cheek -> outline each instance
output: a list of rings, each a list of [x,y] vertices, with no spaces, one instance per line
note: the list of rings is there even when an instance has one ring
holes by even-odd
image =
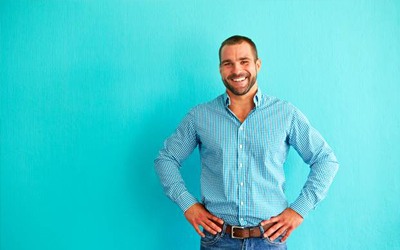
[[[253,66],[255,67],[253,67],[250,69],[249,69],[252,74],[254,75],[258,73],[258,69],[256,65]]]
[[[225,78],[229,76],[229,72],[226,70],[220,70],[220,73],[223,78]]]
[[[253,66],[249,66],[245,67],[242,69],[252,75],[256,74],[257,72],[256,68]]]

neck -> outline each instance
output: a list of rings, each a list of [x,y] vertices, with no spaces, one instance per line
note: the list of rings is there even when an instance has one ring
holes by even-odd
[[[255,104],[254,103],[254,97],[256,94],[258,89],[257,84],[253,84],[255,85],[250,89],[250,91],[244,95],[236,95],[227,89],[227,94],[229,95],[230,101],[230,106],[232,106],[244,108],[253,108]]]

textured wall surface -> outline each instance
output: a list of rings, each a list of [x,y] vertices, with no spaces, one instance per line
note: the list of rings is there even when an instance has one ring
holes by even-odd
[[[153,161],[164,140],[174,129],[187,111],[196,104],[210,100],[224,91],[218,70],[218,47],[224,39],[234,34],[248,35],[257,43],[263,64],[258,80],[263,92],[289,101],[301,109],[334,149],[341,167],[327,197],[292,235],[288,241],[289,249],[400,249],[400,243],[400,164],[398,159],[400,150],[400,1],[113,1],[0,1],[0,164],[1,169],[0,198],[0,248],[5,250],[156,249],[198,249],[199,237],[186,221],[178,207],[165,197],[153,168]],[[308,168],[292,149],[287,162],[287,194],[291,202],[295,199],[307,176]],[[196,151],[184,165],[182,171],[190,190],[199,197],[199,157]]]

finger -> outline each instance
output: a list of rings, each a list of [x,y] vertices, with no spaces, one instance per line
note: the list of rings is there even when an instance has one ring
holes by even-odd
[[[215,224],[210,221],[207,225],[212,229],[215,231],[220,233],[222,231],[221,227]]]
[[[277,223],[270,222],[272,223],[265,223],[261,222],[261,226],[264,228],[264,232],[268,230]]]
[[[214,235],[217,234],[217,231],[215,230],[205,222],[203,221],[202,220],[201,225],[205,230]]]
[[[284,224],[278,223],[277,223],[271,227],[264,233],[264,237],[269,237],[274,233],[280,229],[283,225]]]
[[[288,230],[285,234],[284,236],[281,240],[281,242],[285,242],[288,238],[290,235],[292,231],[290,230],[291,231]]]
[[[202,232],[197,224],[192,224],[194,228],[199,235],[204,238],[205,236],[206,235]]]
[[[223,224],[223,223],[219,225],[215,224],[212,220],[208,220],[207,222],[206,220],[206,224],[213,229],[218,232],[221,232],[222,231],[221,227]]]
[[[270,238],[271,241],[273,241],[277,238],[285,233],[285,229],[286,228],[282,227],[274,233]]]
[[[223,223],[225,222],[221,219],[211,214],[210,215],[209,219],[210,219],[215,222],[216,222],[221,225],[225,224]]]
[[[267,220],[265,220],[261,222],[261,226],[265,226],[266,224],[275,223],[279,221],[279,217],[277,215],[276,217],[272,217]]]

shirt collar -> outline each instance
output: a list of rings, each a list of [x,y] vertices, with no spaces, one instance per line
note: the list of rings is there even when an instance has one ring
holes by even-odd
[[[254,105],[255,103],[255,108],[259,107],[261,105],[262,93],[261,89],[259,87],[253,99]],[[223,99],[226,107],[228,107],[231,103],[231,101],[229,96],[226,91],[223,96]]]

